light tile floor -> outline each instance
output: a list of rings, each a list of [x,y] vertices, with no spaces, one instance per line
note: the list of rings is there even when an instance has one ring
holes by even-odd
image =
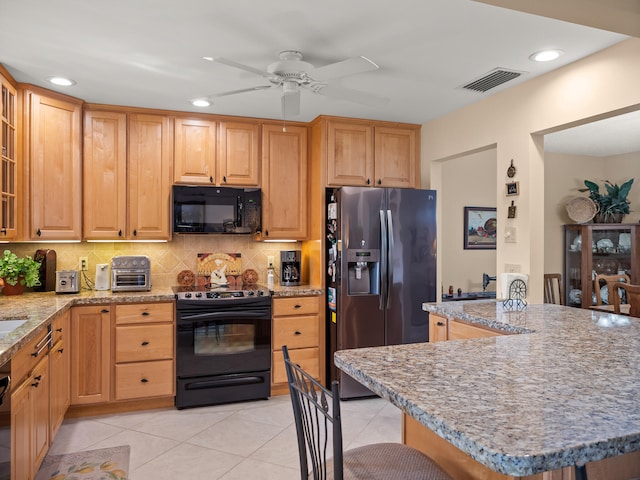
[[[122,445],[131,445],[130,480],[198,479],[217,480],[289,480],[300,479],[295,430],[289,395],[281,395],[265,400],[182,410],[166,409],[65,420],[49,451],[50,455]],[[385,400],[376,398],[342,401],[343,435],[345,449],[371,443],[401,441],[401,412]]]

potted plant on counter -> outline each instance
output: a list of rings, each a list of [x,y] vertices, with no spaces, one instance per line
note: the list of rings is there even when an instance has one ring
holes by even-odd
[[[589,196],[598,207],[598,212],[594,219],[594,223],[620,223],[626,214],[630,213],[630,203],[627,198],[634,180],[633,178],[619,186],[607,180],[604,183],[606,193],[601,193],[597,183],[587,180],[584,181],[587,188],[580,189],[581,192],[589,191]]]
[[[20,257],[8,250],[4,250],[3,256],[0,259],[0,277],[4,282],[4,287],[1,292],[5,295],[14,295],[23,293],[25,287],[31,287],[40,285],[39,274],[40,263],[35,261],[30,256]]]

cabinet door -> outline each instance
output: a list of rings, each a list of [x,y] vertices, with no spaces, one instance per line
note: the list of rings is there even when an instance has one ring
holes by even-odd
[[[304,240],[307,236],[307,215],[308,177],[307,127],[288,126],[284,133],[282,126],[270,125],[264,125],[262,133],[263,179],[263,191],[262,230],[265,239],[291,239]]]
[[[32,435],[31,393],[33,389],[31,383],[28,379],[12,392],[11,399],[11,479],[33,479],[32,470],[33,449],[31,441]]]
[[[28,91],[26,97],[28,156],[28,175],[30,188],[29,229],[27,237],[33,240],[81,240],[81,232],[82,187],[81,180],[81,108],[79,104],[47,97]]]
[[[418,141],[416,129],[389,127],[375,127],[375,186],[412,188],[416,186]]]
[[[108,402],[110,398],[111,361],[110,336],[111,321],[110,306],[84,306],[80,307],[73,307],[71,314],[71,343],[73,347],[71,354],[71,404],[75,405]]]
[[[128,194],[129,208],[129,227],[128,238],[143,240],[159,239],[166,240],[170,238],[169,222],[170,216],[171,170],[172,156],[172,140],[170,136],[170,123],[167,117],[159,115],[131,114],[129,120],[129,190]]]
[[[17,194],[18,175],[17,154],[17,94],[16,89],[0,74],[0,86],[1,90],[0,103],[0,143],[1,147],[0,158],[0,240],[7,240],[17,238],[18,199]]]
[[[448,321],[446,318],[430,313],[429,316],[429,342],[433,342],[444,341],[448,340]]]
[[[220,125],[219,152],[219,181],[220,185],[243,186],[260,186],[259,165],[259,139],[260,127],[255,123],[222,121]]]
[[[126,199],[127,164],[126,159],[126,113],[113,112],[87,111],[84,118],[84,156],[83,167],[84,189],[84,239],[122,239],[126,233],[127,204]]]
[[[342,186],[342,185],[365,186],[373,184],[374,174],[373,131],[373,126],[356,123],[327,121],[327,183],[331,185]]]
[[[213,184],[216,177],[216,122],[196,119],[174,118],[174,141],[175,145],[174,160],[174,182],[192,184]]]
[[[49,357],[46,354],[33,371],[31,384],[32,388],[33,440],[34,456],[33,460],[36,472],[47,452],[49,444],[49,424],[50,402]]]

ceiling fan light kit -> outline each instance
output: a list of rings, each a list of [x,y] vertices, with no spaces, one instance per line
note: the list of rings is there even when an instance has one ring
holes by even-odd
[[[380,67],[369,59],[363,56],[354,57],[317,68],[310,63],[302,60],[302,53],[294,50],[286,50],[279,53],[279,61],[270,64],[265,71],[221,57],[202,57],[206,60],[219,63],[258,75],[267,80],[269,84],[213,94],[206,98],[219,97],[249,92],[276,88],[281,89],[281,108],[283,118],[299,115],[300,111],[300,89],[302,88],[312,93],[340,100],[347,100],[362,104],[378,107],[385,105],[390,100],[358,90],[328,85],[326,81],[332,79],[376,70]]]

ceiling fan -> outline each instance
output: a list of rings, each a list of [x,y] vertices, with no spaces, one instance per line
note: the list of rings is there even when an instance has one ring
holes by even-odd
[[[346,100],[366,105],[377,106],[382,106],[388,103],[389,99],[353,89],[327,85],[327,80],[379,69],[379,66],[364,56],[353,57],[345,60],[317,68],[302,59],[302,53],[294,50],[286,50],[279,53],[280,60],[270,64],[265,71],[221,57],[203,57],[207,60],[220,63],[259,75],[269,82],[267,84],[210,95],[207,99],[255,91],[270,89],[282,89],[281,104],[283,118],[294,116],[300,114],[300,89],[302,88],[313,93],[336,99]]]

